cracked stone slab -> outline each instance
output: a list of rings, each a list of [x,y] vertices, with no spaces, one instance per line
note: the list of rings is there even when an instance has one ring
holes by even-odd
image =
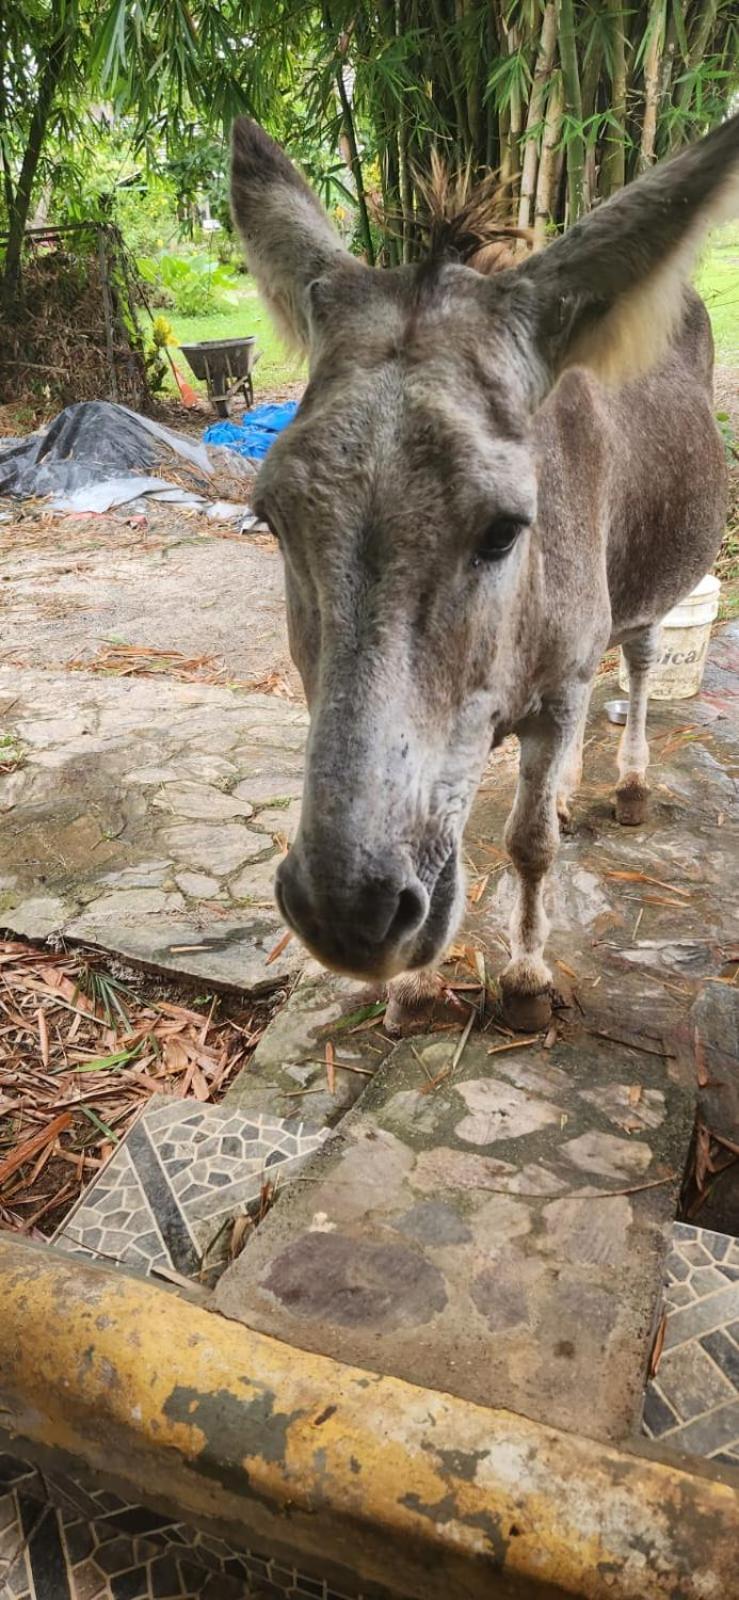
[[[667,1056],[643,1056],[605,1040],[561,1037],[549,1051],[540,1043],[489,1056],[491,1034],[473,1031],[452,1079],[439,1080],[457,1045],[457,1033],[429,1035],[397,1045],[356,1106],[307,1167],[305,1180],[283,1198],[215,1289],[215,1304],[222,1312],[285,1341],[489,1405],[506,1407],[557,1426],[615,1441],[639,1428],[645,1370],[665,1253],[692,1122],[693,1095],[676,1080]],[[631,1135],[615,1132],[611,1116],[622,1084],[635,1085],[665,1112],[651,1127],[643,1119]]]
[[[207,685],[2,668],[0,672],[0,701],[9,698],[4,726],[15,731],[22,754],[22,766],[0,780],[0,811],[5,812],[0,851],[0,925],[34,939],[60,934],[93,944],[154,968],[256,993],[299,971],[304,959],[296,940],[269,966],[266,960],[284,930],[271,895],[275,868],[297,827],[301,758],[307,722],[305,711],[280,699]]]
[[[352,1031],[352,1017],[377,997],[350,980],[325,971],[318,963],[308,959],[287,1000],[271,1020],[245,1070],[230,1084],[223,1103],[243,1111],[301,1119],[308,1128],[333,1126],[359,1096],[388,1055],[392,1045],[381,1029]],[[329,1087],[325,1057],[327,1042],[334,1046],[334,1090]]]

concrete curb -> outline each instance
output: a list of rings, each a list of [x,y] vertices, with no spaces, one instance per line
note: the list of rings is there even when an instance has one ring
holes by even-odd
[[[736,1591],[739,1503],[735,1474],[656,1460],[610,1449],[505,1412],[496,1412],[289,1347],[140,1281],[56,1255],[52,1250],[5,1237],[0,1238],[0,1420],[7,1447],[70,1471],[91,1469],[135,1500],[172,1510],[239,1542],[294,1557],[320,1571],[330,1563],[405,1596],[428,1600],[574,1596],[589,1600],[725,1600]]]

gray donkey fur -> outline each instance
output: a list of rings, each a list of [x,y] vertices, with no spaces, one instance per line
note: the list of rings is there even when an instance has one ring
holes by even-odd
[[[646,675],[655,653],[658,620],[707,572],[718,546],[726,512],[726,470],[712,410],[712,342],[707,313],[685,281],[705,229],[723,213],[739,167],[739,118],[733,119],[593,212],[546,250],[490,278],[444,257],[388,271],[371,270],[347,254],[319,203],[278,146],[256,124],[240,119],[234,127],[232,201],[251,269],[280,328],[310,356],[310,380],[296,419],[275,444],[258,477],[256,504],[278,537],[284,553],[291,650],[305,685],[311,716],[301,823],[294,847],[277,872],[276,893],[283,916],[324,964],[363,978],[393,980],[392,1023],[410,995],[420,995],[464,910],[461,834],[490,749],[512,731],[521,743],[518,787],[505,838],[519,880],[509,960],[500,980],[506,1013],[513,1027],[540,1026],[551,1004],[544,889],[581,767],[583,732],[592,680],[605,648],[621,643],[630,669],[630,712],[619,750],[615,813],[624,824],[642,821],[647,797]]]

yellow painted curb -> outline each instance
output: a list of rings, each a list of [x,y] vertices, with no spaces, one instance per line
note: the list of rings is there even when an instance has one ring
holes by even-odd
[[[7,1237],[0,1238],[0,1428],[22,1456],[24,1445],[60,1467],[98,1470],[133,1499],[175,1510],[185,1519],[215,1523],[223,1534],[314,1568],[342,1567],[417,1600],[488,1600],[494,1596],[543,1600],[562,1595],[599,1600],[731,1600],[739,1596],[739,1492],[718,1476],[631,1455],[526,1420],[308,1354],[256,1333],[152,1286]]]

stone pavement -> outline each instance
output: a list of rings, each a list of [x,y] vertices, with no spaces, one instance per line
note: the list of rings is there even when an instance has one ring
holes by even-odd
[[[270,1212],[216,1292],[223,1310],[302,1344],[613,1439],[636,1428],[648,1349],[657,1319],[662,1260],[688,1148],[698,1069],[679,1031],[699,993],[734,974],[738,952],[739,629],[735,624],[716,639],[701,700],[652,708],[653,806],[645,829],[620,830],[611,817],[616,731],[602,717],[607,682],[596,693],[586,748],[586,782],[554,876],[551,947],[562,1004],[557,1039],[507,1047],[490,1011],[468,1039],[454,1073],[445,1076],[460,1030],[401,1043],[387,1060],[377,1035],[340,1032],[341,1014],[362,1003],[362,992],[309,971],[212,1123],[234,1115],[267,1119],[279,1149],[285,1128],[300,1121],[315,1142],[369,1083],[366,1092]],[[4,823],[0,860],[2,922],[19,932],[87,939],[144,964],[216,985],[255,989],[296,976],[305,961],[293,940],[272,966],[266,959],[282,931],[269,892],[275,864],[295,828],[305,730],[303,710],[273,698],[213,687],[6,668],[0,672],[0,717],[17,738],[19,766],[0,781]],[[514,883],[499,844],[516,776],[511,746],[493,758],[471,819],[465,848],[475,887],[465,937],[480,949],[491,984],[506,958],[505,923]],[[325,1039],[336,1045],[337,1093],[327,1087]],[[216,1146],[211,1176],[228,1176]],[[203,1192],[191,1202],[208,1213],[214,1202]]]
[[[60,934],[94,944],[158,970],[202,978],[219,985],[256,991],[301,968],[301,953],[293,946],[269,966],[266,959],[283,930],[270,892],[275,866],[296,828],[306,722],[304,709],[277,698],[224,688],[151,679],[131,680],[5,668],[0,669],[0,721],[16,737],[20,766],[0,780],[3,835],[0,850],[0,921],[10,930],[36,938]]]
[[[263,535],[243,537],[189,509],[146,502],[137,513],[130,505],[103,516],[63,516],[22,508],[13,507],[13,522],[9,530],[0,520],[0,657],[29,668],[61,669],[72,659],[89,659],[111,637],[132,645],[218,657],[233,678],[252,682],[273,671],[286,675],[297,688],[300,682],[290,662],[286,628],[282,563],[276,541]]]
[[[638,1426],[664,1243],[674,1213],[692,1121],[692,1096],[670,1080],[668,1064],[660,1053],[643,1057],[602,1040],[560,1042],[547,1052],[541,1042],[489,1055],[502,1040],[492,1033],[473,1034],[453,1075],[443,1078],[456,1040],[434,1034],[398,1046],[339,1130],[275,1208],[214,1292],[217,1308],[290,1343],[588,1435],[619,1441]]]
[[[220,1310],[295,1344],[604,1438],[621,1438],[638,1428],[647,1359],[658,1320],[662,1265],[688,1152],[701,1064],[677,1048],[677,1034],[701,988],[709,998],[715,979],[731,979],[739,961],[739,798],[739,704],[736,624],[714,642],[704,697],[688,705],[656,706],[651,716],[653,797],[649,824],[642,830],[621,830],[611,816],[616,733],[601,715],[608,684],[596,693],[586,749],[586,776],[572,834],[563,844],[554,886],[551,948],[564,1003],[557,1040],[515,1046],[493,1030],[472,1033],[456,1069],[449,1072],[456,1040],[432,1034],[398,1047],[349,1116],[265,1222],[215,1291]],[[505,920],[514,884],[498,848],[515,776],[503,759],[485,779],[468,831],[469,864],[484,890],[468,914],[468,937],[479,944],[493,976],[505,960]]]

